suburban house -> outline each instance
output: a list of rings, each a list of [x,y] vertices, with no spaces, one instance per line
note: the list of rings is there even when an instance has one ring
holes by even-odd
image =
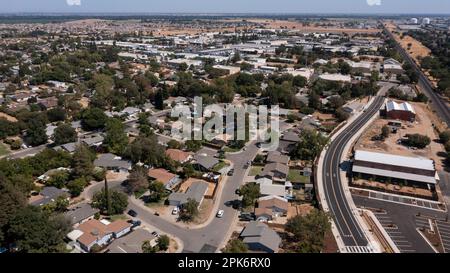
[[[69,195],[67,191],[62,190],[52,186],[48,187],[46,187],[42,188],[40,192],[36,195],[32,195],[29,200],[29,204],[33,205],[34,206],[41,206],[49,204],[55,201],[60,197],[64,197],[68,199],[69,199]]]
[[[177,149],[167,149],[166,151],[166,155],[173,160],[178,162],[182,164],[187,162],[191,160],[192,158],[192,154],[188,152],[185,152],[181,150]]]
[[[120,112],[118,113],[122,116],[124,116],[129,120],[136,119],[138,118],[138,114],[142,111],[138,108],[134,107],[127,107]]]
[[[153,247],[157,245],[157,241],[158,237],[156,237],[149,231],[145,229],[137,229],[133,231],[133,232],[126,236],[115,240],[108,246],[107,253],[142,253],[142,248],[141,248],[143,241],[149,241],[151,246]]]
[[[398,103],[394,101],[388,101],[386,104],[385,109],[385,113],[387,118],[390,119],[395,119],[407,121],[412,122],[415,120],[416,114],[411,104],[407,102],[399,103]]]
[[[435,165],[433,160],[423,158],[403,156],[367,151],[357,150],[354,157],[352,171],[354,177],[359,176],[363,178],[376,178],[377,180],[395,182],[406,182],[410,184],[425,188],[434,188],[437,183]]]
[[[284,154],[288,154],[294,149],[296,144],[300,141],[300,138],[298,132],[291,130],[282,134],[279,144],[278,152],[279,151]]]
[[[165,169],[161,168],[158,168],[154,169],[150,169],[148,172],[148,176],[153,180],[158,181],[164,184],[166,189],[170,190],[171,189],[172,189],[182,181],[179,176],[170,172]]]
[[[99,135],[95,135],[90,137],[86,137],[82,139],[81,138],[81,142],[85,144],[90,147],[98,147],[102,145],[104,138],[103,136]]]
[[[67,152],[71,153],[75,152],[76,148],[78,144],[77,142],[71,142],[73,143],[68,143],[55,147],[55,149],[61,149]]]
[[[274,182],[270,179],[266,177],[261,177],[263,178],[257,178],[255,182],[260,185],[260,194],[263,196],[278,196],[284,198],[291,198],[290,191],[291,193],[292,187],[292,183],[288,182],[289,181],[284,181],[283,184],[274,184]]]
[[[38,105],[39,105],[48,110],[56,107],[57,105],[58,107],[58,99],[55,97],[48,97],[50,98],[38,99],[37,101]]]
[[[188,202],[189,199],[193,199],[197,201],[200,207],[200,203],[201,204],[208,189],[208,183],[200,181],[194,181],[185,193],[173,193],[169,195],[168,200],[169,201],[169,205],[174,206],[181,206]]]
[[[214,166],[218,164],[219,162],[219,160],[218,159],[208,155],[195,154],[193,157],[194,162],[194,166],[200,171],[202,171],[207,172],[212,170]]]
[[[279,235],[275,231],[271,229],[264,223],[256,221],[252,221],[244,228],[240,235],[244,243],[248,246],[249,250],[257,252],[275,253],[278,251],[281,244],[281,239]]]
[[[68,211],[63,214],[67,217],[66,218],[70,220],[72,225],[76,226],[94,218],[95,214],[100,212],[98,211],[100,210],[91,207],[91,205],[87,203],[81,203],[68,208]]]
[[[110,243],[111,241],[124,235],[131,231],[131,224],[124,220],[119,220],[112,222],[112,223],[106,220],[101,220],[91,219],[81,224],[74,230],[67,235],[68,238],[74,241],[78,242],[82,250],[89,252],[94,245],[102,247]]]
[[[273,218],[285,216],[287,215],[288,207],[288,200],[284,198],[277,196],[271,195],[273,196],[268,196],[262,197],[258,199],[258,206],[255,210],[255,216],[258,221],[269,221],[273,219]]]
[[[110,153],[106,153],[108,154],[101,154],[94,162],[94,166],[104,168],[108,170],[121,171],[127,172],[127,171],[131,170],[132,165],[130,161],[124,160],[122,158]]]
[[[290,157],[286,155],[282,155],[280,152],[276,151],[271,151],[270,153],[269,151],[266,161],[268,163],[278,163],[286,165],[288,165],[290,158]]]
[[[275,181],[285,181],[287,178],[289,171],[289,167],[286,165],[279,163],[270,163],[266,164],[262,172],[259,176],[259,177],[263,177],[271,179]]]

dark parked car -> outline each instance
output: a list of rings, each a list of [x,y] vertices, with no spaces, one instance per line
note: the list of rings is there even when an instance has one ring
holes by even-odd
[[[234,174],[234,169],[232,169],[228,171],[227,175],[229,176],[233,176]]]
[[[241,220],[246,221],[251,221],[255,219],[254,215],[251,213],[241,213],[239,217]]]
[[[132,228],[137,227],[141,225],[141,221],[137,220],[138,221],[134,221],[130,222],[132,223]]]
[[[131,217],[135,217],[139,214],[137,212],[131,209],[128,211],[128,215],[133,216]]]

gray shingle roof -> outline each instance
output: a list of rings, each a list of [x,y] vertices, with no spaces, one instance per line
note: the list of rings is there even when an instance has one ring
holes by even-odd
[[[195,154],[193,158],[198,164],[207,169],[210,169],[214,167],[215,165],[219,163],[219,161],[218,159],[211,156],[207,156]]]
[[[188,199],[193,199],[200,203],[202,201],[203,197],[206,192],[208,188],[208,184],[205,182],[199,181],[197,181],[192,183],[192,184],[189,188],[185,193],[172,193],[169,197],[169,201],[173,201],[178,202],[182,205],[186,203],[187,203]]]
[[[270,164],[266,164],[262,173],[261,172],[261,176],[274,176],[274,174],[276,171],[281,173],[287,176],[289,172],[289,167],[286,165],[278,163],[268,163]]]
[[[68,196],[68,193],[65,191],[52,186],[50,187],[43,187],[39,194],[44,198],[35,201],[30,204],[32,205],[39,206],[48,204],[56,200],[58,197],[63,196]]]
[[[259,243],[270,249],[271,249],[275,252],[278,250],[281,243],[281,239],[279,235],[265,224],[257,221],[253,221],[248,224],[241,233],[240,236],[243,240],[244,243]]]
[[[94,165],[97,167],[112,168],[118,168],[129,169],[131,168],[131,164],[129,161],[123,160],[119,158],[112,154],[108,153],[109,154],[102,154],[94,161]]]
[[[280,152],[276,151],[273,151],[268,153],[268,156],[266,161],[269,163],[279,163],[287,165],[289,162],[290,157],[286,155],[282,155]]]
[[[79,204],[74,207],[70,208],[65,214],[65,215],[71,222],[73,224],[77,223],[86,219],[96,214],[100,210],[91,207],[91,205],[87,203],[81,203],[83,204]]]

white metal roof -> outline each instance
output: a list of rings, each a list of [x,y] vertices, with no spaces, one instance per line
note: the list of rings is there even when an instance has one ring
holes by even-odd
[[[371,168],[359,166],[353,166],[353,172],[382,176],[408,180],[413,181],[422,182],[432,184],[436,184],[436,181],[435,176],[429,176],[413,174],[402,172],[390,171],[388,170]]]
[[[425,170],[430,170],[434,171],[435,169],[433,160],[417,157],[411,157],[380,153],[376,152],[371,152],[367,151],[357,150],[355,153],[355,160],[384,164],[396,166],[406,167]]]
[[[386,104],[386,109],[388,112],[394,110],[408,111],[409,112],[415,113],[415,112],[411,104],[407,102],[404,102],[400,104],[395,102],[396,101],[388,101]]]

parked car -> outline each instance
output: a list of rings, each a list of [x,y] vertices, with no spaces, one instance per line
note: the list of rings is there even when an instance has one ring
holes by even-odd
[[[131,209],[130,209],[127,214],[133,217],[135,217],[139,214],[137,212]]]
[[[224,210],[219,210],[216,215],[217,218],[222,218],[224,215]]]
[[[251,221],[255,219],[254,215],[251,213],[241,213],[239,217],[241,220],[246,221]]]
[[[176,207],[172,210],[172,215],[177,215],[179,213],[179,209],[180,208]]]
[[[157,237],[161,236],[157,233],[159,232],[153,231],[151,234],[156,237]]]
[[[233,176],[234,174],[234,169],[230,169],[227,174],[229,176]]]
[[[132,228],[134,228],[140,226],[142,224],[141,221],[137,220],[138,221],[132,221],[131,224],[132,224]]]

